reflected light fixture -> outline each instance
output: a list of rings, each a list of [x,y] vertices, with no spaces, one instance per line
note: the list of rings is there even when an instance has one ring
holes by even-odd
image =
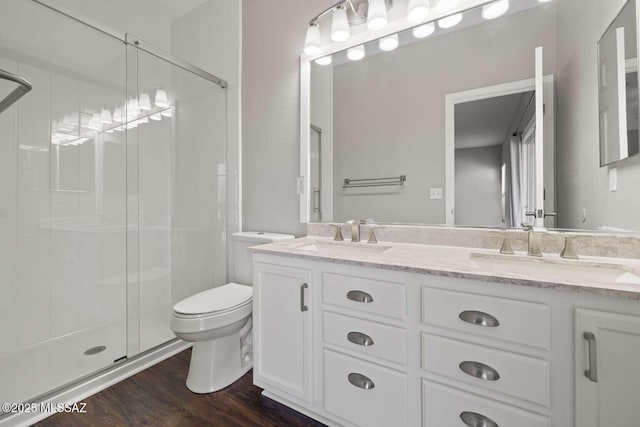
[[[118,122],[122,122],[122,108],[120,107],[116,107],[114,110],[112,117],[113,117],[113,121]]]
[[[432,22],[416,27],[412,30],[412,33],[415,38],[425,38],[431,35],[435,32],[435,24]]]
[[[350,30],[347,13],[346,7],[342,4],[334,9],[332,16],[331,35],[331,39],[335,42],[344,42],[350,38]]]
[[[167,117],[173,117],[173,108],[168,108],[160,113],[162,116]]]
[[[100,114],[100,123],[105,124],[107,125],[112,123],[112,116],[110,111],[106,109],[102,109],[101,113]]]
[[[385,0],[369,0],[369,7],[367,15],[367,28],[372,31],[380,30],[386,26],[388,22],[387,13],[387,9]]]
[[[347,50],[347,56],[349,60],[354,61],[358,61],[364,58],[365,56],[365,49],[364,45],[360,45],[355,47],[354,47]]]
[[[141,93],[139,97],[139,106],[140,110],[147,111],[151,110],[151,105],[150,96],[146,93]]]
[[[430,13],[429,4],[429,0],[409,0],[407,18],[411,22],[417,23],[425,21],[429,17]]]
[[[320,28],[318,24],[314,22],[310,23],[308,28],[305,42],[304,53],[311,56],[316,55],[320,52]]]
[[[331,55],[327,55],[327,56],[322,57],[315,60],[316,64],[324,66],[329,65],[332,63],[332,57]]]
[[[458,14],[451,15],[441,19],[438,22],[439,27],[445,29],[451,28],[457,25],[461,22],[463,18],[463,14],[461,13],[456,13]]]
[[[482,17],[487,20],[495,19],[502,15],[506,13],[509,8],[510,4],[509,5],[509,0],[498,0],[491,3],[487,4],[482,7]]]
[[[150,116],[149,118],[154,121],[159,121],[163,118],[162,117],[161,113],[155,113],[151,115]]]
[[[399,44],[399,41],[398,34],[393,34],[393,35],[385,37],[379,40],[379,48],[383,51],[391,51],[397,48]]]
[[[155,97],[155,106],[159,107],[160,108],[165,108],[169,107],[169,104],[167,95],[166,91],[162,89],[158,89],[156,92]]]

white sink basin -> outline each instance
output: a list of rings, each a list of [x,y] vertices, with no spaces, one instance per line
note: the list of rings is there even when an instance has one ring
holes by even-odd
[[[557,278],[561,278],[578,282],[618,283],[635,284],[640,284],[640,275],[627,269],[623,266],[611,263],[575,260],[567,260],[560,258],[540,258],[516,255],[486,254],[475,253],[471,255],[471,260],[478,268],[492,272],[499,271],[525,276]]]
[[[318,242],[306,243],[293,249],[322,255],[333,256],[366,255],[379,254],[391,248],[391,246],[387,246],[375,244],[358,243],[348,242],[318,241]]]

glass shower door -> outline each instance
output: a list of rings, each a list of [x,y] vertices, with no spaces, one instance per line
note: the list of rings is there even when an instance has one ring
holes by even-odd
[[[190,295],[226,283],[226,91],[217,84],[187,69],[188,65],[161,52],[154,56],[155,49],[139,40],[139,44],[128,45],[128,115],[131,121],[127,126],[128,141],[129,235],[128,241],[129,263],[129,356],[150,349],[175,337],[169,326],[174,304]]]
[[[25,78],[32,83],[33,89],[0,115],[0,337],[0,402],[19,402],[27,400],[108,366],[126,354],[126,155],[125,132],[114,132],[114,112],[123,105],[126,93],[126,50],[122,42],[30,1],[4,0],[0,30],[0,68]],[[2,83],[0,94],[9,89]]]

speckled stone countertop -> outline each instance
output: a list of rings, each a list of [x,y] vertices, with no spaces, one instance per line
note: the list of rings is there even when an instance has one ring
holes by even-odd
[[[480,280],[507,284],[550,289],[640,300],[640,260],[634,259],[610,258],[585,256],[578,260],[565,260],[556,255],[545,254],[543,258],[529,257],[525,254],[503,255],[489,249],[406,243],[380,242],[376,245],[364,243],[336,242],[329,238],[314,236],[251,247],[253,253],[276,255],[335,263],[441,276]]]

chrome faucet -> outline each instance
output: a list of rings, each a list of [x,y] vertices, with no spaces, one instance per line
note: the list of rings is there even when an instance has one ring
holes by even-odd
[[[346,222],[346,224],[352,225],[351,226],[351,241],[354,242],[360,242],[360,224],[365,222],[364,221],[352,220]]]
[[[542,257],[543,251],[543,231],[546,229],[543,227],[538,227],[531,225],[524,225],[526,231],[528,229],[528,249],[527,253],[529,256]]]

